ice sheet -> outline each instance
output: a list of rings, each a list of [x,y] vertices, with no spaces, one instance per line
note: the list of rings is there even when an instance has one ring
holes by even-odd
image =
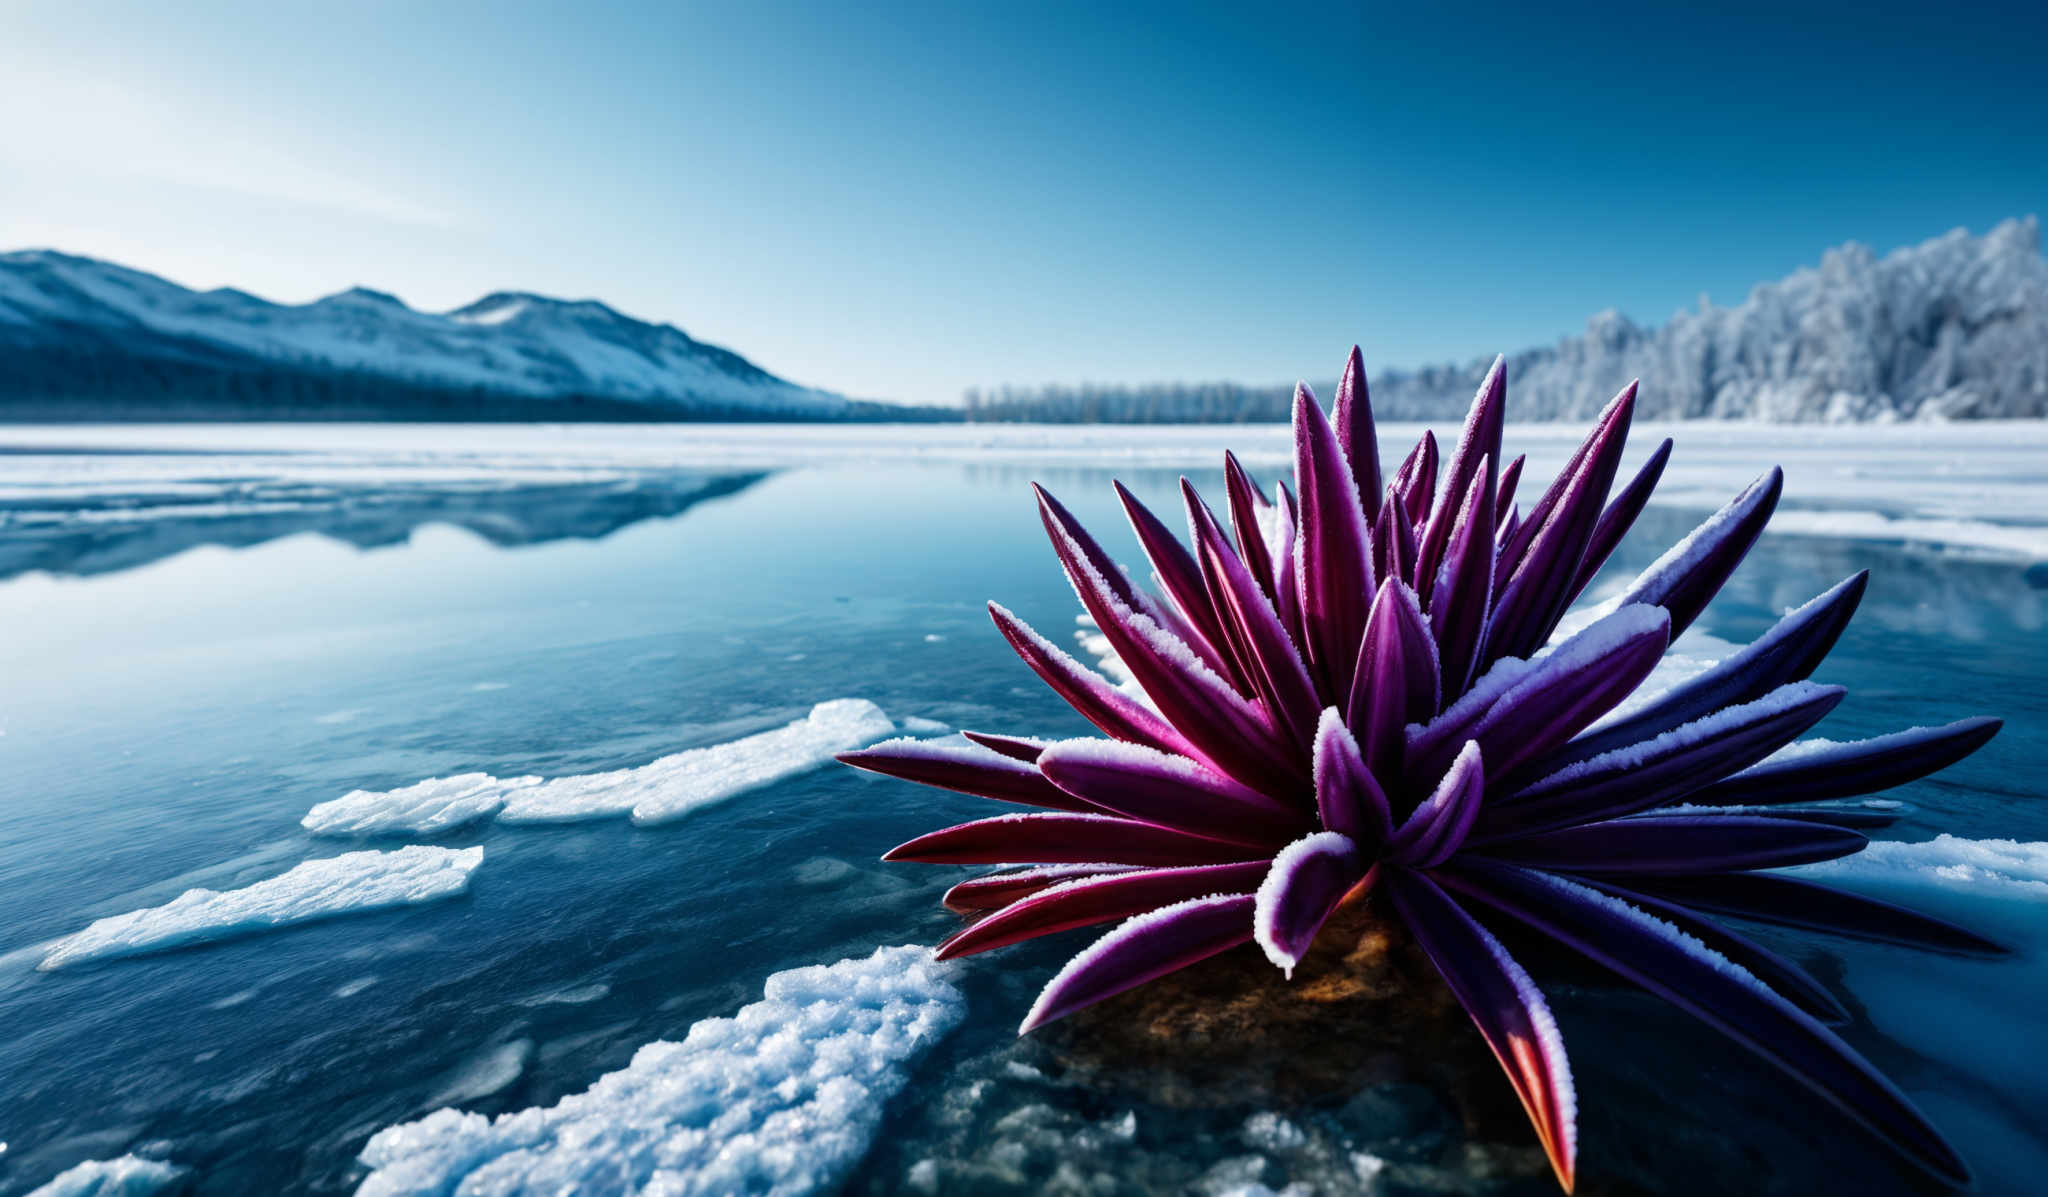
[[[391,851],[364,851],[304,862],[275,877],[242,888],[223,892],[200,888],[188,890],[170,903],[97,920],[84,930],[49,944],[39,968],[48,971],[90,961],[151,953],[200,942],[236,937],[314,920],[436,900],[464,892],[485,851],[481,847],[458,849],[414,845]]]
[[[0,500],[33,497],[47,514],[68,498],[103,507],[108,497],[137,496],[154,503],[180,491],[184,502],[237,499],[217,480],[255,476],[358,485],[381,478],[419,480],[442,474],[450,481],[500,487],[518,476],[612,478],[677,469],[754,469],[861,464],[963,463],[1116,468],[1215,469],[1230,448],[1251,468],[1285,469],[1293,463],[1291,433],[1285,425],[1122,426],[954,425],[699,425],[642,427],[475,425],[453,438],[445,427],[377,425],[24,426],[0,430],[0,446],[178,450],[178,454],[101,457],[88,454],[12,455]],[[1652,502],[1706,511],[1718,508],[1773,462],[1787,471],[1785,499],[1771,527],[1777,532],[1896,541],[2006,556],[2048,559],[2048,469],[2048,420],[1878,425],[1777,425],[1704,422],[1636,424],[1624,471],[1633,469],[1666,434],[1678,445]],[[1539,488],[1560,468],[1585,431],[1579,423],[1535,424],[1519,421],[1511,402],[1508,452],[1529,454],[1526,476]],[[1397,461],[1425,426],[1384,422],[1382,454]],[[289,449],[287,459],[257,455]]]

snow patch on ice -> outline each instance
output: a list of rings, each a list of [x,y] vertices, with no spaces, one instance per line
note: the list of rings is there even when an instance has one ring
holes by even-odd
[[[538,776],[502,779],[478,772],[427,780],[389,791],[354,790],[338,799],[316,805],[302,819],[302,826],[312,834],[338,836],[401,833],[435,835],[496,814],[504,805],[508,794],[542,783]]]
[[[66,1170],[30,1193],[28,1197],[145,1197],[162,1191],[177,1181],[187,1170],[176,1165],[128,1154],[115,1159],[86,1161]]]
[[[862,747],[897,730],[886,714],[869,700],[848,698],[818,703],[807,716],[782,727],[732,741],[674,753],[642,766],[544,780],[533,776],[504,779],[480,772],[427,780],[390,791],[355,791],[313,808],[301,822],[313,834],[350,835],[393,833],[432,835],[492,816],[507,824],[573,821],[629,814],[636,823],[649,824],[673,820],[736,795],[821,766],[839,752]],[[947,730],[934,720],[910,719],[904,729],[920,734]]]
[[[640,1049],[628,1065],[557,1103],[491,1118],[445,1108],[417,1121],[387,1128],[370,1139],[360,1157],[372,1170],[358,1191],[360,1197],[462,1193],[561,1193],[589,1191],[706,1195],[732,1193],[791,1195],[827,1190],[841,1182],[867,1151],[879,1127],[886,1101],[905,1085],[914,1062],[962,1020],[966,1001],[951,982],[952,967],[933,962],[924,947],[883,947],[868,957],[781,972],[767,978],[764,997],[731,1017],[700,1020],[682,1042],[658,1041]]]
[[[48,971],[87,961],[151,953],[190,944],[245,935],[314,920],[436,900],[464,892],[485,851],[481,847],[455,849],[414,845],[391,851],[361,851],[301,863],[279,875],[243,888],[224,892],[193,888],[165,905],[99,919],[84,930],[50,944],[39,968]]]
[[[1920,885],[2048,903],[2048,843],[2007,840],[1972,840],[1945,833],[1928,842],[1875,841],[1851,857],[1803,866],[1791,871],[1803,876],[1834,882],[1840,880]]]
[[[731,797],[826,764],[838,752],[859,748],[896,730],[894,724],[875,703],[862,699],[839,699],[817,704],[808,716],[782,727],[726,743],[675,753],[639,767],[555,779],[510,793],[498,819],[507,823],[571,821],[629,813],[635,823],[646,825],[674,820]]]

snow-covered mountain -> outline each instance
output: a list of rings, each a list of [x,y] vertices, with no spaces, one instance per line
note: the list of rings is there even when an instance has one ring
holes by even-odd
[[[485,414],[508,408],[526,416],[546,416],[552,402],[573,415],[836,417],[870,406],[783,380],[728,350],[696,341],[674,326],[637,321],[600,303],[501,291],[447,313],[418,312],[392,296],[359,287],[301,305],[275,304],[232,288],[196,292],[150,274],[90,258],[33,250],[0,254],[0,396],[49,404],[91,404],[171,378],[164,402],[219,400],[239,388],[258,409],[283,377],[293,415],[316,414],[323,401],[423,405],[431,415],[444,402]],[[378,383],[393,384],[379,399]]]
[[[1827,252],[1817,266],[1756,287],[1740,305],[1679,312],[1660,328],[1645,328],[1611,309],[1590,318],[1585,335],[1513,355],[1508,362],[1512,403],[1519,419],[1586,419],[1632,377],[1644,380],[1638,414],[1652,419],[1703,418],[1828,422],[2048,416],[2048,259],[2043,256],[2039,219],[2006,220],[1981,238],[1960,230],[1881,257],[1857,242]],[[1461,366],[1373,375],[1373,405],[1393,417],[1439,418],[1463,409],[1491,358]]]

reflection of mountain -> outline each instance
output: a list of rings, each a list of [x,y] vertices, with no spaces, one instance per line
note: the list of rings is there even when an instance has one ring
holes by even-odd
[[[219,420],[804,420],[946,418],[950,413],[860,401],[783,380],[728,349],[700,342],[673,326],[634,319],[600,303],[502,291],[446,313],[416,311],[390,295],[358,288],[300,305],[272,303],[233,289],[195,292],[159,277],[106,262],[47,251],[0,252],[0,417],[10,421]]]
[[[465,528],[501,547],[568,539],[596,539],[643,520],[677,515],[706,500],[736,493],[767,477],[765,472],[723,474],[665,471],[563,481],[538,480],[484,488],[469,480],[330,483],[289,477],[237,481],[229,494],[137,493],[71,494],[34,503],[10,502],[0,520],[0,579],[35,570],[82,577],[133,568],[199,545],[245,547],[301,532],[314,532],[366,548],[403,542],[420,526],[434,522]]]

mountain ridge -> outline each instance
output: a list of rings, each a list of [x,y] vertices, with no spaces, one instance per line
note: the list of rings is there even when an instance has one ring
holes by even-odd
[[[731,350],[694,339],[674,325],[642,321],[593,299],[571,300],[520,291],[496,291],[445,313],[416,310],[391,294],[357,286],[301,304],[274,303],[233,287],[196,291],[144,271],[85,256],[40,249],[0,253],[0,418],[138,418],[777,419],[916,418],[919,410],[861,401],[785,380]]]

